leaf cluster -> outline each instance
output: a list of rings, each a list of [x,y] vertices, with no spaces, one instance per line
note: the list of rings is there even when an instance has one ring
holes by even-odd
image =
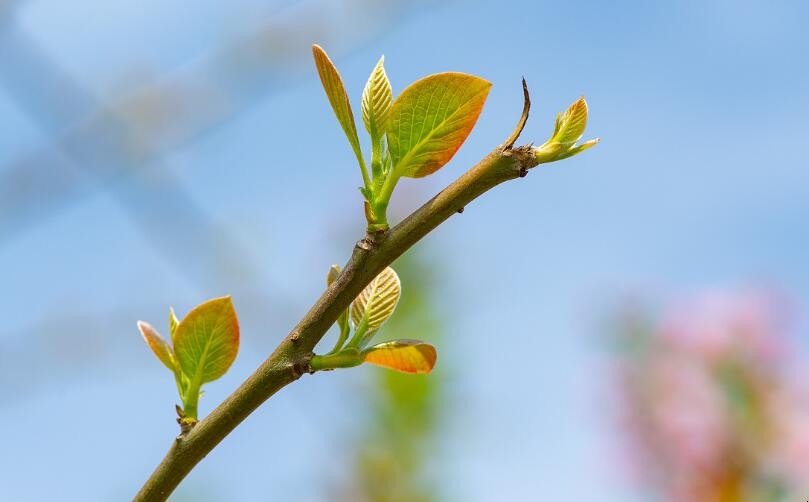
[[[490,82],[475,76],[454,72],[439,73],[420,79],[409,86],[394,100],[391,85],[384,68],[384,55],[376,64],[364,88],[361,102],[363,123],[370,138],[371,148],[371,170],[369,174],[360,143],[349,99],[338,70],[321,47],[313,45],[313,53],[316,66],[327,97],[357,159],[363,179],[363,185],[360,190],[365,200],[365,210],[369,231],[380,231],[388,228],[386,211],[396,184],[403,177],[420,178],[433,173],[450,161],[472,130],[481,112],[491,86]]]
[[[331,351],[323,356],[315,355],[309,363],[313,370],[326,370],[341,367],[354,367],[366,362],[405,373],[429,373],[434,367],[437,357],[436,350],[432,345],[418,340],[406,339],[393,340],[369,346],[374,336],[394,312],[401,296],[401,283],[397,274],[390,266],[377,275],[352,303],[348,309],[341,314],[337,322],[340,332],[337,342]],[[329,286],[339,272],[339,266],[333,265],[326,278]]]
[[[239,344],[239,327],[237,317],[230,296],[205,301],[190,311],[182,321],[178,320],[172,308],[169,313],[169,324],[170,344],[148,323],[141,321],[136,323],[144,339],[159,360],[173,373],[183,407],[178,409],[181,421],[192,425],[197,419],[197,410],[199,398],[202,394],[201,386],[222,377],[230,367],[237,356]]]

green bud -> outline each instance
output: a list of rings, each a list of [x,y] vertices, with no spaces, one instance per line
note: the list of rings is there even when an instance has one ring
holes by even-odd
[[[341,268],[336,264],[331,266],[327,275],[327,286],[330,286],[337,278],[341,272]]]
[[[583,96],[575,102],[562,114],[557,115],[554,131],[550,139],[539,147],[533,149],[535,157],[538,163],[549,163],[570,157],[590,148],[599,142],[598,138],[576,145],[583,134],[586,127],[588,115],[588,106]]]

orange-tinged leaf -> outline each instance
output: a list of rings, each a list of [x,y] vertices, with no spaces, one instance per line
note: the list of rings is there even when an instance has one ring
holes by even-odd
[[[230,297],[228,296],[207,301],[192,309],[176,328],[174,344],[175,355],[182,371],[192,381],[197,380],[200,384],[216,380],[226,372],[236,358],[239,344],[239,326],[235,310]]]
[[[447,163],[454,155],[468,136],[477,120],[492,84],[478,77],[461,73],[449,72],[428,76],[412,84],[394,101],[388,117],[386,130],[389,148],[392,157],[394,173],[400,176],[421,177],[431,174]]]
[[[369,348],[363,352],[365,362],[406,373],[423,374],[430,373],[434,366],[437,358],[436,348],[429,344],[421,341],[404,339],[380,343]]]
[[[137,326],[144,339],[157,358],[168,368],[174,372],[176,368],[176,361],[172,350],[170,346],[154,328],[150,324],[143,321],[138,321]]]
[[[362,159],[362,155],[353,114],[348,96],[339,73],[335,66],[322,48],[315,44],[312,48],[315,62],[324,90],[339,122],[358,160]]]

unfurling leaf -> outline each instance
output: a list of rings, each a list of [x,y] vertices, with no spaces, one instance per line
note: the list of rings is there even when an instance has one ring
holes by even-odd
[[[375,331],[391,316],[395,309],[401,294],[401,286],[399,278],[393,268],[387,267],[378,275],[369,284],[351,304],[351,318],[357,328],[364,320],[368,333]]]
[[[384,69],[384,56],[382,56],[372,72],[365,86],[362,97],[362,116],[365,127],[371,137],[373,143],[377,143],[382,137],[385,131],[385,124],[392,102],[392,91],[390,83]]]
[[[558,156],[556,160],[561,160],[578,154],[596,145],[600,142],[600,138],[596,138],[584,142],[578,145],[572,147]]]
[[[435,348],[430,344],[416,340],[395,340],[374,345],[363,352],[365,362],[406,373],[429,373],[434,367],[437,357]]]
[[[237,355],[239,343],[239,329],[238,322],[231,298],[228,296],[207,301],[197,306],[180,322],[175,331],[175,354],[181,370],[193,382],[197,382],[197,385],[215,380],[223,375],[231,365]]]
[[[588,107],[584,97],[581,97],[570,106],[561,117],[557,117],[557,129],[554,136],[557,141],[564,145],[572,145],[580,139],[586,127],[588,114]]]
[[[396,99],[391,108],[386,127],[389,150],[392,157],[394,174],[398,176],[421,177],[431,174],[443,166],[452,158],[471,131],[478,118],[492,84],[478,77],[461,73],[448,72],[428,76],[412,84]]]
[[[143,321],[138,321],[137,326],[145,341],[156,356],[166,367],[172,371],[176,371],[177,365],[174,354],[171,347],[151,325]]]
[[[338,71],[324,50],[319,45],[313,45],[312,49],[316,65],[324,90],[340,124],[359,162],[365,168],[353,114],[348,96]]]
[[[563,113],[557,114],[554,130],[550,139],[540,146],[532,149],[535,158],[537,163],[548,163],[568,158],[594,146],[599,142],[598,138],[584,142],[580,144],[576,144],[584,133],[587,124],[588,112],[588,105],[582,96],[576,101]]]

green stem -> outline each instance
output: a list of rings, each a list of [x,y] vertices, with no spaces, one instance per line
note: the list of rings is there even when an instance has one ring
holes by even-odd
[[[201,384],[200,379],[196,378],[191,381],[186,391],[184,396],[182,396],[183,400],[183,409],[186,419],[198,420],[198,406]]]
[[[361,170],[364,186],[368,190],[370,191],[372,187],[372,183],[370,178],[368,172],[362,151],[357,146],[354,150],[355,155],[359,164]]]
[[[359,349],[368,330],[367,317],[363,316],[358,326],[356,327],[355,332],[351,339],[345,347]]]
[[[387,206],[393,193],[393,189],[396,188],[396,185],[402,177],[402,175],[396,172],[395,166],[390,172],[379,194],[378,200],[384,202],[386,207]]]
[[[380,192],[377,196],[376,203],[381,205],[383,204],[385,209],[386,209],[390,201],[394,189],[401,177],[394,168],[391,171],[385,181]]]
[[[374,233],[388,230],[389,226],[387,220],[387,210],[393,190],[400,177],[391,171],[379,190],[374,192],[374,199],[371,203],[371,210],[375,219],[372,223],[369,219],[368,233]]]
[[[340,329],[340,333],[337,341],[332,349],[328,354],[333,354],[338,352],[343,346],[348,336],[350,329],[348,322],[348,311],[346,310],[340,317],[338,320],[338,324]]]
[[[362,364],[363,360],[361,353],[356,348],[348,348],[335,354],[323,355],[316,355],[312,357],[309,363],[310,367],[313,371],[318,371],[339,368],[345,368],[354,367]]]

